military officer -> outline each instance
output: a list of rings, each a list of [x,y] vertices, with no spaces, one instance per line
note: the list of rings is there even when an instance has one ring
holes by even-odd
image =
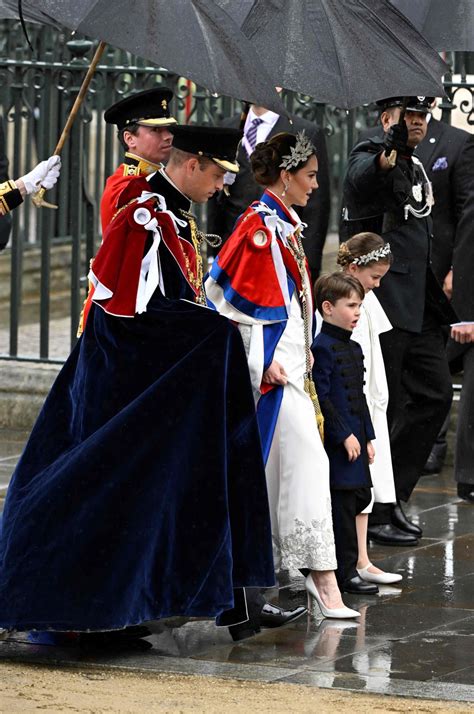
[[[104,118],[107,123],[117,125],[119,141],[125,150],[124,160],[112,175],[107,179],[105,188],[101,201],[101,219],[103,232],[109,224],[116,210],[118,196],[127,184],[129,179],[136,176],[146,176],[160,169],[163,163],[166,163],[170,155],[172,140],[171,127],[178,123],[170,114],[170,103],[174,94],[170,89],[162,87],[155,88],[136,93],[116,103],[105,112]]]

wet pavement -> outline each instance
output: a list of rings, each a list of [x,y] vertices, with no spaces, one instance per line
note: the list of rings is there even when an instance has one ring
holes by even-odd
[[[322,620],[314,612],[283,628],[264,631],[254,638],[234,644],[225,628],[217,629],[212,621],[175,619],[152,623],[153,635],[147,639],[152,647],[146,650],[82,650],[77,647],[55,647],[28,644],[23,635],[17,634],[0,643],[0,660],[50,664],[56,667],[69,666],[115,668],[147,672],[167,672],[205,675],[253,681],[294,683],[326,688],[452,701],[474,701],[474,508],[457,497],[452,475],[452,466],[448,466],[440,476],[422,477],[407,511],[424,530],[424,536],[417,548],[371,547],[371,560],[389,570],[404,574],[398,587],[382,586],[377,596],[344,595],[346,603],[362,612],[359,622]],[[5,484],[26,434],[11,432],[0,446],[0,477]],[[286,606],[305,604],[302,579],[281,584],[280,588],[268,592],[269,599]]]

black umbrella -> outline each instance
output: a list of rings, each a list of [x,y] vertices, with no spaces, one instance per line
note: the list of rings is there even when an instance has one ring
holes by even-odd
[[[19,19],[19,15],[18,2],[16,1],[12,3],[4,0],[0,0],[0,19]],[[46,19],[44,15],[33,6],[30,6],[23,14],[25,21],[29,22],[53,25],[58,25],[51,19]]]
[[[390,4],[389,0],[254,0],[215,0],[232,15],[264,61],[276,84],[311,96],[322,102],[349,108],[390,95],[439,95],[444,93],[440,77],[449,70],[433,49],[405,17]]]
[[[253,47],[227,12],[218,6],[215,0],[22,0],[23,12],[39,11],[46,19],[140,56],[193,81],[214,93],[226,95],[264,105],[280,113],[287,113],[274,88],[274,84]],[[18,0],[4,0],[5,5],[17,9]]]
[[[457,51],[474,51],[474,0],[415,0],[391,0],[392,4],[400,10],[412,23],[436,50]]]

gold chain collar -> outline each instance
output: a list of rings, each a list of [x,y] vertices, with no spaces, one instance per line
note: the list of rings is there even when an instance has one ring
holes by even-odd
[[[213,247],[217,247],[222,243],[222,239],[217,234],[206,234],[198,229],[196,217],[191,213],[183,209],[178,210],[188,222],[190,227],[191,239],[195,251],[196,259],[196,272],[192,270],[189,259],[180,242],[179,242],[185,263],[188,279],[197,292],[196,301],[199,304],[207,305],[206,297],[203,282],[203,260],[201,250],[202,245],[204,242]]]
[[[301,231],[298,227],[293,235],[289,236],[287,242],[288,248],[296,263],[300,274],[302,287],[299,296],[301,307],[304,326],[305,350],[306,371],[304,377],[304,389],[311,399],[315,413],[318,429],[322,440],[324,440],[324,420],[314,382],[312,377],[311,342],[311,335],[312,315],[309,314],[309,306],[310,302],[308,293],[307,280],[306,259],[301,238]]]

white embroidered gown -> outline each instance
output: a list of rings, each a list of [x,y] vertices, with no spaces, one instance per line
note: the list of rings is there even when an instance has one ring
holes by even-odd
[[[275,568],[295,572],[300,568],[308,568],[312,570],[334,570],[337,566],[334,543],[329,482],[329,462],[317,427],[314,410],[311,400],[304,390],[305,355],[304,338],[304,325],[298,300],[293,294],[289,319],[273,356],[284,368],[288,376],[288,382],[283,389],[283,398],[266,467],[266,471],[274,549]]]
[[[289,299],[286,270],[283,257],[288,249],[288,241],[301,223],[295,211],[290,211],[294,225],[260,204],[265,224],[272,236],[270,251],[282,293],[287,296],[287,321],[272,358],[283,366],[289,381],[283,388],[283,396],[266,465],[266,472],[272,531],[275,569],[297,574],[299,569],[334,570],[337,566],[333,534],[329,479],[329,462],[318,430],[312,401],[304,389],[305,355],[304,321],[299,300],[296,293]],[[262,396],[260,390],[264,369],[264,326],[273,322],[241,312],[227,300],[225,292],[214,279],[212,271],[206,282],[206,291],[215,308],[239,325],[248,357],[249,369],[256,401]],[[312,306],[310,278],[306,275],[306,291]],[[225,247],[230,250],[232,235]],[[239,242],[234,249],[239,250]],[[260,275],[262,281],[266,275]]]

